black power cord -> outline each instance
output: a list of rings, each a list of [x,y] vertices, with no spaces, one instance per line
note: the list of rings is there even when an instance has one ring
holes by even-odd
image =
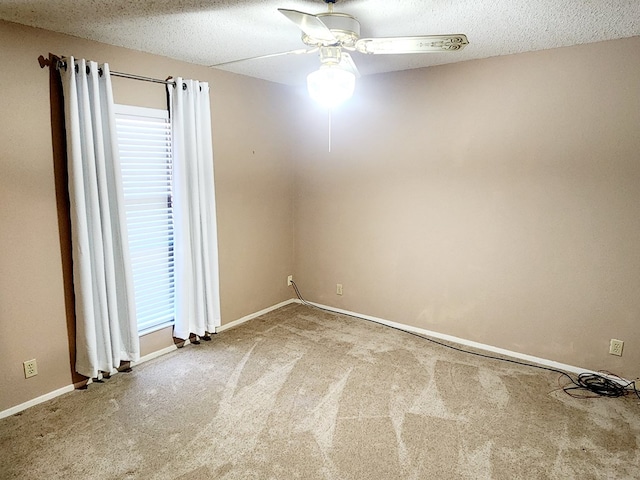
[[[573,382],[575,386],[566,385],[562,388],[566,393],[575,398],[593,398],[601,396],[610,397],[620,397],[635,391],[636,396],[640,397],[635,385],[635,381],[626,382],[616,375],[607,372],[607,376],[590,373],[582,373],[578,375],[577,382]],[[576,394],[571,392],[576,391],[588,391],[594,395]]]
[[[562,387],[563,391],[574,398],[620,397],[633,393],[640,399],[640,394],[636,387],[635,381],[626,381],[616,375],[606,372],[607,376],[594,373],[582,373],[575,379],[567,373],[558,369],[485,354],[466,350],[431,338],[424,335],[413,332],[389,325],[382,324],[389,328],[405,333],[453,350],[480,357],[540,369],[559,374],[571,382]],[[368,320],[361,317],[346,313],[341,313],[312,304],[304,299],[293,279],[291,283],[299,300],[305,305],[326,312],[343,315],[361,320]],[[589,392],[592,394],[577,394],[573,391]]]

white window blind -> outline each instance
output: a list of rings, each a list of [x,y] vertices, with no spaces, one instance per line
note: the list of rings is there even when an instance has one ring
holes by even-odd
[[[130,252],[133,272],[138,331],[147,332],[174,323],[174,279],[172,189],[172,147],[171,124],[167,111],[137,107],[116,105],[116,121],[125,200]]]

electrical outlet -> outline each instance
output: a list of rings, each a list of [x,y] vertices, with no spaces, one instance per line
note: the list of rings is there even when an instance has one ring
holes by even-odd
[[[339,295],[343,295],[343,288],[342,284],[337,284],[336,287],[336,294]]]
[[[293,275],[289,275],[287,278],[287,286],[291,286],[293,281]]]
[[[622,354],[624,342],[620,340],[615,339],[611,339],[610,342],[610,346],[609,353],[613,355],[622,356]]]
[[[29,378],[34,376],[38,374],[36,359],[32,359],[24,362],[23,363],[25,378]]]

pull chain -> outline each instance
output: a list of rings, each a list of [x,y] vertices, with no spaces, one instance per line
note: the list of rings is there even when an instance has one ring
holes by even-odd
[[[328,152],[331,153],[331,134],[332,126],[331,122],[332,118],[332,111],[330,107],[328,110]]]

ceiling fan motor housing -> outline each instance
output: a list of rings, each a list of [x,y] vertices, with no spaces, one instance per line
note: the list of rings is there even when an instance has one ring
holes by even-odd
[[[360,34],[360,24],[356,18],[350,15],[342,13],[327,12],[316,15],[329,29],[338,41],[339,46],[348,47],[354,47],[356,42],[359,38]],[[306,45],[313,46],[328,46],[332,44],[324,40],[315,38],[303,33],[302,40]]]

